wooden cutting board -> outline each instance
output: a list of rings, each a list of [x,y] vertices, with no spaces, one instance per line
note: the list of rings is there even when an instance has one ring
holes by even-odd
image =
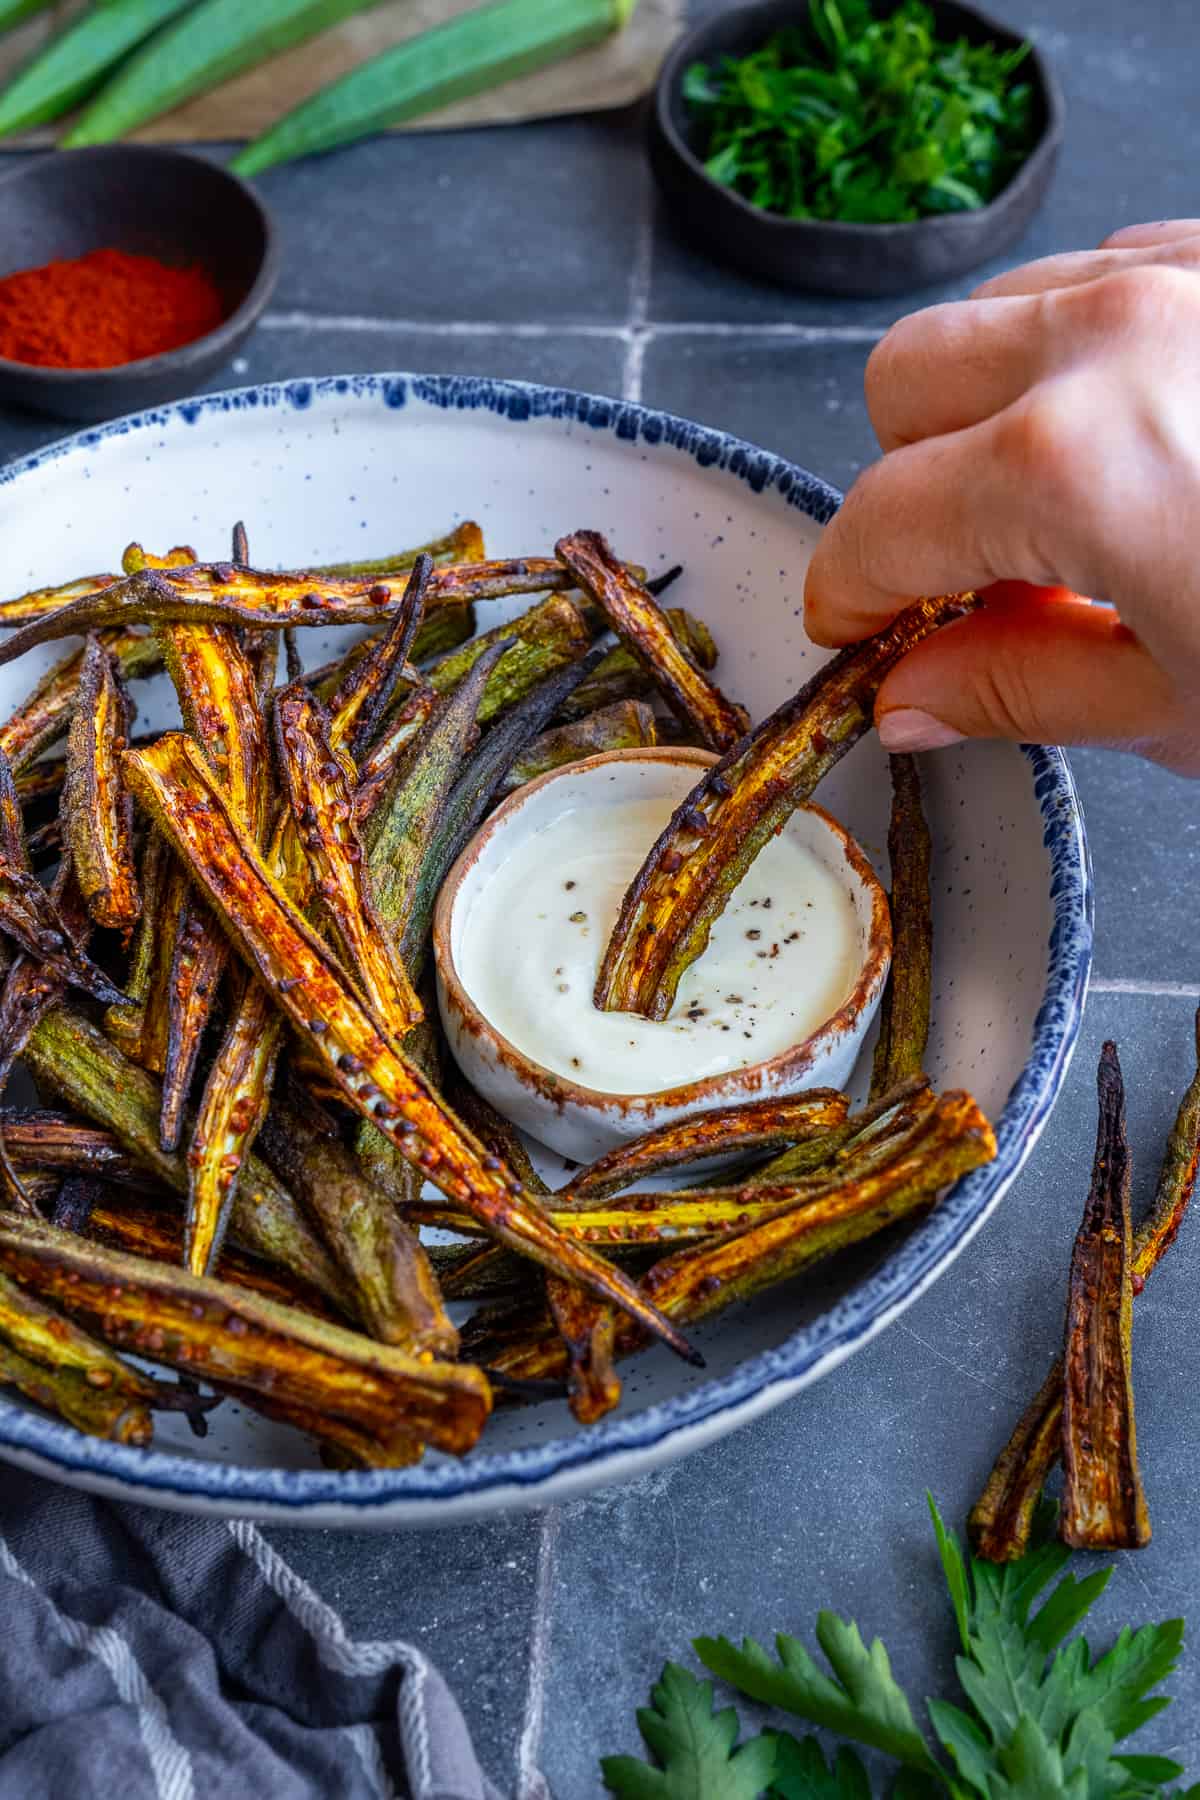
[[[139,141],[206,141],[249,138],[360,61],[476,6],[480,0],[388,0],[147,125],[133,136]],[[649,89],[665,53],[682,28],[682,0],[641,0],[627,28],[599,46],[470,100],[445,108],[402,129],[445,129],[515,122],[536,117],[621,107]],[[47,12],[0,39],[0,83],[86,5],[87,0],[59,0]],[[55,131],[46,128],[7,140],[0,148],[52,143]]]

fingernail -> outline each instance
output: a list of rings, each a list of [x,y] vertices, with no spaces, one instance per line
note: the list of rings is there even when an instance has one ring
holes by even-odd
[[[882,715],[878,722],[878,733],[884,748],[893,752],[905,752],[940,749],[963,741],[965,735],[918,709],[896,708]]]

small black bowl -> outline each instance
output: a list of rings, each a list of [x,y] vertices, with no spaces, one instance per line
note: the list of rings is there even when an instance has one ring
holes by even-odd
[[[1029,156],[997,198],[983,208],[900,223],[861,224],[836,221],[794,221],[758,208],[708,175],[692,146],[692,127],[682,95],[683,76],[690,63],[747,54],[805,14],[804,0],[759,0],[754,4],[722,12],[680,39],[662,67],[650,116],[650,152],[653,169],[673,214],[702,247],[750,272],[795,288],[842,295],[882,295],[950,279],[991,258],[1019,237],[1041,203],[1055,167],[1063,131],[1064,101],[1051,67],[1035,47],[1023,65],[1023,75],[1033,87],[1037,137]],[[930,0],[938,34],[1015,48],[1022,36],[956,0]]]
[[[156,256],[167,263],[203,265],[212,275],[225,303],[225,320],[215,331],[164,354],[105,369],[44,368],[0,358],[0,401],[65,419],[98,421],[180,397],[234,355],[264,310],[278,277],[279,253],[271,221],[253,191],[238,178],[206,160],[170,149],[146,146],[114,146],[55,152],[19,165],[0,177],[0,276],[103,248]]]

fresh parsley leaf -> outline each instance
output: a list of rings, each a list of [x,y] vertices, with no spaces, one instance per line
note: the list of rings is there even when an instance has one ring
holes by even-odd
[[[1013,79],[1026,52],[938,39],[932,13],[923,0],[903,0],[887,17],[877,18],[868,0],[809,0],[808,17],[776,33],[752,54],[689,66],[682,85],[695,149],[711,175],[757,206],[790,217],[868,222],[913,220],[928,214],[981,207],[996,197],[1028,154],[1035,134],[1030,84]]]
[[[761,1735],[734,1751],[739,1722],[732,1707],[714,1713],[712,1683],[701,1682],[678,1664],[668,1663],[651,1696],[652,1706],[638,1711],[637,1720],[642,1736],[662,1766],[659,1770],[633,1757],[617,1756],[602,1760],[602,1776],[609,1791],[628,1800],[756,1800],[771,1780],[775,1762],[775,1740]]]
[[[857,1755],[846,1746],[839,1749],[831,1766],[827,1763],[817,1740],[811,1736],[799,1740],[787,1733],[772,1734],[775,1747],[775,1766],[769,1800],[871,1800],[870,1782],[866,1770]]]
[[[707,1669],[752,1698],[775,1706],[893,1756],[911,1766],[928,1770],[935,1766],[905,1696],[894,1679],[885,1647],[876,1639],[868,1650],[856,1626],[827,1611],[818,1615],[816,1636],[833,1670],[833,1678],[823,1672],[799,1640],[780,1633],[776,1640],[778,1663],[753,1639],[745,1639],[740,1649],[725,1638],[697,1638],[692,1646]]]

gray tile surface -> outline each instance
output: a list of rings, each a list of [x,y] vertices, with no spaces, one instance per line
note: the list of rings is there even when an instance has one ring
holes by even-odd
[[[1075,758],[1098,878],[1097,992],[1070,1080],[1031,1166],[954,1270],[880,1340],[786,1408],[653,1479],[540,1518],[516,1518],[443,1534],[382,1537],[274,1531],[271,1538],[364,1637],[411,1636],[454,1682],[490,1773],[510,1793],[520,1733],[543,1712],[542,1758],[558,1800],[595,1796],[599,1754],[637,1747],[633,1716],[661,1667],[696,1631],[807,1631],[818,1606],[831,1603],[886,1637],[913,1693],[945,1690],[952,1648],[921,1499],[927,1484],[957,1521],[1059,1338],[1066,1263],[1091,1159],[1094,1054],[1105,1032],[1119,1036],[1131,1085],[1131,1123],[1143,1199],[1188,1054],[1191,1000],[1151,988],[1200,982],[1192,915],[1199,854],[1196,789],[1135,762],[1088,751]],[[214,385],[300,374],[396,367],[509,375],[633,395],[735,431],[848,484],[873,451],[860,386],[871,338],[899,312],[938,294],[862,303],[813,299],[769,289],[703,262],[658,219],[648,262],[649,193],[637,119],[630,114],[496,131],[387,140],[267,177],[263,189],[283,228],[286,273],[267,325]],[[1199,212],[1200,112],[1194,101],[1195,9],[1181,0],[991,0],[996,13],[1036,29],[1063,73],[1070,113],[1063,166],[1047,207],[1011,259],[1091,243],[1123,220]],[[1122,1621],[1200,1612],[1200,1566],[1194,1544],[1195,1408],[1200,1340],[1188,1327],[1200,1253],[1187,1233],[1137,1308],[1140,1435],[1156,1532],[1151,1549],[1122,1563],[1099,1611],[1098,1640]],[[1200,1770],[1200,1681],[1189,1658],[1178,1704],[1146,1737]],[[62,435],[50,422],[0,416],[0,459]],[[554,1577],[548,1617],[536,1608],[538,1548]],[[546,1658],[530,1678],[535,1628]]]
[[[1094,1073],[1099,1044],[1111,1034],[1123,1053],[1139,1207],[1152,1190],[1155,1161],[1192,1053],[1192,1004],[1188,1000],[1094,996],[1068,1083],[1032,1162],[997,1214],[947,1275],[879,1339],[789,1404],[682,1464],[562,1509],[558,1518],[543,1762],[555,1794],[572,1798],[596,1793],[595,1755],[640,1749],[633,1713],[669,1658],[692,1664],[688,1640],[699,1633],[770,1638],[782,1629],[810,1640],[816,1611],[830,1605],[887,1642],[895,1668],[912,1696],[952,1695],[955,1640],[924,1504],[928,1486],[948,1521],[961,1521],[1015,1419],[1044,1376],[1061,1336],[1067,1265],[1088,1182],[1095,1127]],[[1200,1379],[1200,1342],[1182,1326],[1200,1269],[1200,1243],[1186,1233],[1138,1302],[1135,1332],[1139,1440],[1156,1530],[1155,1546],[1122,1564],[1094,1616],[1093,1643],[1105,1643],[1128,1618],[1140,1623],[1195,1608],[1197,1585],[1190,1568],[1196,1443],[1180,1410]],[[1145,1746],[1200,1764],[1200,1686],[1192,1663],[1175,1684],[1181,1702],[1145,1733]]]

